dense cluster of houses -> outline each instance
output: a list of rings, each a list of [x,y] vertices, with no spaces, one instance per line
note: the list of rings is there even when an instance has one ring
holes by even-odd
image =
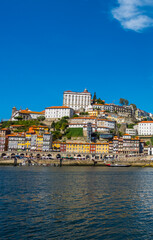
[[[51,151],[52,145],[52,135],[49,131],[48,133],[48,127],[44,126],[33,126],[29,128],[29,131],[25,132],[15,132],[11,133],[10,129],[4,128],[3,127],[0,131],[0,151],[15,151],[19,150],[38,151]]]
[[[16,121],[20,119],[27,120],[36,119],[39,117],[43,117],[47,120],[56,121],[64,117],[69,117],[68,124],[69,122],[68,128],[76,129],[79,128],[83,129],[83,135],[87,137],[87,141],[78,143],[74,142],[52,142],[52,134],[47,126],[31,126],[27,132],[20,131],[21,125],[13,125],[9,128],[4,128],[0,130],[0,151],[24,150],[45,151],[58,150],[62,152],[66,151],[67,152],[89,153],[96,152],[94,153],[138,154],[144,152],[144,141],[140,140],[139,137],[144,136],[153,136],[153,121],[141,121],[131,128],[126,128],[125,135],[121,138],[114,136],[117,124],[126,124],[125,119],[135,116],[138,121],[146,117],[152,117],[150,114],[139,109],[134,110],[132,105],[126,106],[120,106],[113,104],[108,104],[104,101],[101,103],[93,102],[91,95],[86,89],[82,92],[65,91],[63,95],[63,106],[53,106],[45,108],[45,110],[40,112],[32,111],[28,109],[22,110],[23,109],[17,110],[15,106],[12,109],[11,121]],[[92,142],[91,133],[99,133],[101,142]],[[85,113],[82,115],[79,113]]]

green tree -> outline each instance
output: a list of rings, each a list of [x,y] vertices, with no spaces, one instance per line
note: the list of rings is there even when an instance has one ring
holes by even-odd
[[[77,113],[76,115],[75,113],[72,118],[78,117]]]
[[[150,145],[150,141],[147,141],[146,144],[148,147]]]
[[[153,135],[150,140],[150,141],[153,146]]]
[[[17,116],[15,117],[14,118],[14,119],[21,120],[24,118],[21,116]]]
[[[53,141],[57,139],[61,139],[62,135],[60,132],[61,131],[53,131],[52,134],[53,137]]]
[[[70,132],[66,134],[67,139],[71,139],[71,133]]]
[[[94,92],[93,101],[93,103],[95,103],[97,99],[96,96],[96,92]]]
[[[104,101],[99,98],[97,100],[97,104],[104,104]]]
[[[135,112],[136,109],[137,111],[137,106],[136,105],[131,103],[130,105],[132,105]]]
[[[130,102],[126,99],[124,99],[124,104],[127,106],[129,103]]]
[[[69,125],[65,122],[63,122],[61,128],[62,131],[66,130],[66,129],[68,126]]]
[[[45,116],[40,116],[36,119],[39,121],[44,121],[45,120]]]
[[[79,116],[80,115],[88,115],[88,112],[80,112]]]
[[[124,105],[124,99],[122,98],[121,97],[119,103],[122,105]]]
[[[60,121],[59,121],[55,123],[55,128],[56,130],[60,130],[61,126],[61,125]]]
[[[53,128],[55,132],[55,122],[53,121],[51,125],[51,128]]]

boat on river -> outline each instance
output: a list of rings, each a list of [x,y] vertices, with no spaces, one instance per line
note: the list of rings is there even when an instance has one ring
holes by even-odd
[[[119,164],[115,163],[117,164],[109,163],[111,164],[105,164],[106,166],[111,167],[130,167],[132,165],[128,164]]]

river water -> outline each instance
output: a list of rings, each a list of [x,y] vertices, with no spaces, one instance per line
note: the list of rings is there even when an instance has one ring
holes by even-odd
[[[153,239],[153,168],[117,168],[95,167],[4,167],[0,167],[0,239],[94,239],[115,239],[119,240],[124,239]]]

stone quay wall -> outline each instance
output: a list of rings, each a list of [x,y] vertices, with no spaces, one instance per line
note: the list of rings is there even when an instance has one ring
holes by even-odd
[[[0,153],[0,165],[13,165],[14,163],[14,156],[17,155],[23,157],[28,157],[33,159],[32,163],[40,165],[44,165],[59,166],[60,164],[63,166],[104,166],[106,162],[107,163],[112,163],[112,162],[120,164],[129,164],[133,166],[153,166],[153,156],[149,156],[139,155],[131,157],[127,157],[127,155],[109,155],[111,156],[102,154],[92,154],[84,153],[82,154],[78,153],[46,152],[27,152],[23,151],[19,152],[14,151],[8,152],[9,151]],[[17,164],[23,163],[23,159],[17,159]],[[72,157],[76,157],[76,159],[66,159],[69,158],[74,158]]]

